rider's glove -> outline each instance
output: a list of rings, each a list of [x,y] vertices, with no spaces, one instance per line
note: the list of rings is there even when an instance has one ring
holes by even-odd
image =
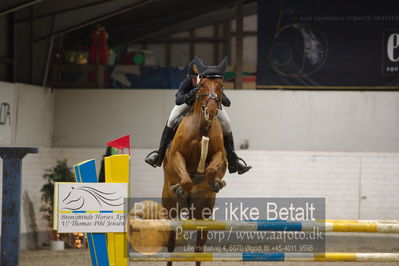
[[[231,102],[229,98],[223,93],[222,98],[222,105],[226,107],[229,107],[231,104]]]
[[[195,88],[193,89],[185,95],[185,103],[188,105],[192,105],[194,101],[197,91],[198,93],[199,88]]]

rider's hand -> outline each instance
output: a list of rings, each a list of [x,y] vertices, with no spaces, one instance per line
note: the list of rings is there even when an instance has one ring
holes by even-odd
[[[197,92],[198,92],[199,89],[197,88],[195,88],[193,89],[185,95],[185,103],[188,105],[192,105]]]
[[[222,105],[226,107],[230,107],[231,103],[230,99],[223,93],[222,98]]]

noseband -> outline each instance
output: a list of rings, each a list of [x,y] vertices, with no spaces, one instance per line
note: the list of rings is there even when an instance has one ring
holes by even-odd
[[[215,93],[209,93],[207,94],[200,94],[196,96],[197,99],[201,101],[201,109],[206,121],[209,122],[213,122],[209,118],[208,108],[206,107],[210,100],[215,100],[217,104],[217,109],[220,110],[222,109],[222,99],[221,97],[217,97],[217,94]],[[208,97],[209,95],[209,97],[205,102],[203,99],[204,97]],[[200,82],[199,87],[203,87],[203,86]],[[217,110],[216,117],[218,113],[218,111]],[[223,89],[222,87],[222,91],[223,93]]]

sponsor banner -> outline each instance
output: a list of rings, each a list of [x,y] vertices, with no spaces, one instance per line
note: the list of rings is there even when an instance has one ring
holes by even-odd
[[[399,89],[399,17],[395,1],[346,1],[342,0],[332,1],[313,0],[301,1],[274,1],[258,1],[258,16],[259,21],[258,36],[259,40],[258,55],[257,88],[270,89],[280,88],[297,89],[369,89],[395,90]]]
[[[125,232],[125,219],[126,215],[125,200],[128,195],[128,183],[114,183],[110,184],[104,183],[56,183],[55,186],[55,221],[59,233],[84,232],[96,233],[105,232]]]

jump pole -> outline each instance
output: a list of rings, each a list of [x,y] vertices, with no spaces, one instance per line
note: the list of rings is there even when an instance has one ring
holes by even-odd
[[[291,262],[399,262],[399,253],[159,253],[152,255],[145,255],[137,253],[130,253],[130,261],[138,262],[139,261],[144,262],[177,261],[196,261],[235,262],[262,262],[270,261]]]
[[[139,230],[142,229],[150,229],[166,231],[176,231],[177,229],[186,230],[197,230],[242,231],[293,231],[312,232],[317,228],[322,232],[345,232],[368,233],[391,233],[395,234],[399,233],[399,223],[386,223],[379,221],[357,222],[349,220],[340,220],[336,221],[330,220],[326,221],[306,222],[274,221],[224,221],[202,220],[187,220],[183,221],[165,220],[151,220],[151,224],[148,220],[132,220],[129,221],[131,228]]]

